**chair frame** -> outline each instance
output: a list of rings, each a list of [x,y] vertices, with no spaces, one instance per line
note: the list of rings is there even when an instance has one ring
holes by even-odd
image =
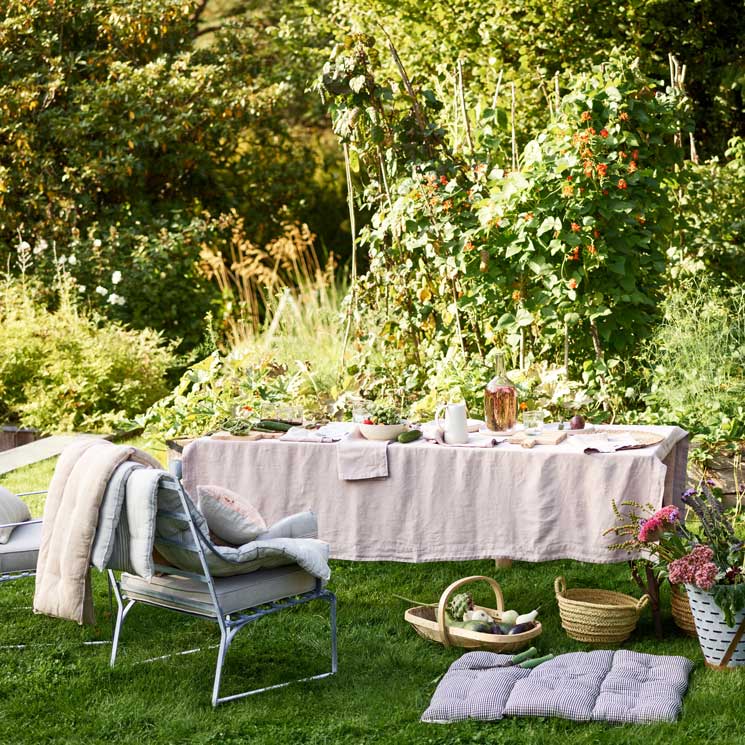
[[[221,630],[211,701],[213,708],[220,704],[300,682],[325,678],[335,674],[338,668],[336,617],[336,596],[324,588],[320,580],[316,580],[316,586],[313,590],[297,596],[284,598],[236,613],[225,613],[221,606],[205,554],[205,544],[210,547],[211,543],[196,526],[190,502],[179,479],[174,475],[173,480],[177,488],[183,512],[172,512],[158,509],[158,514],[189,526],[202,569],[202,574],[181,570],[171,566],[156,564],[154,569],[161,573],[189,579],[207,584],[215,615],[175,608],[155,600],[134,599],[127,597],[113,571],[107,569],[110,586],[117,604],[110,662],[111,667],[115,665],[123,623],[136,602],[216,622]],[[223,670],[229,647],[240,630],[250,623],[271,614],[318,599],[327,601],[330,606],[331,648],[331,670],[323,673],[226,696],[219,696]],[[163,659],[174,655],[165,655],[146,662]],[[185,654],[200,650],[190,650],[179,654]],[[167,542],[162,536],[158,541]]]

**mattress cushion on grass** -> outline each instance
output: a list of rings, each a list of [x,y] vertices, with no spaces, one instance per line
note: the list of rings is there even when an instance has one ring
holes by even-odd
[[[674,722],[679,715],[693,663],[685,657],[652,655],[623,650],[601,650],[560,655],[531,670],[514,667],[499,667],[512,656],[487,652],[466,653],[452,665],[436,689],[429,707],[422,716],[422,721],[443,723],[467,719],[496,720],[510,716],[560,717],[577,721],[604,721],[624,723]]]

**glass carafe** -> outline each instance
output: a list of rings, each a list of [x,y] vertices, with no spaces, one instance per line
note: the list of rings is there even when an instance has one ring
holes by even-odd
[[[515,387],[506,376],[504,356],[504,352],[498,352],[496,358],[496,375],[486,386],[484,398],[484,410],[486,425],[490,431],[509,431],[513,429],[516,423],[517,413],[517,391]]]

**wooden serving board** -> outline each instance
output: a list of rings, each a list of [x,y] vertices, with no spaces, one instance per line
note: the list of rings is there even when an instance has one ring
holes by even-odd
[[[557,445],[566,439],[567,435],[566,431],[560,431],[542,431],[539,435],[533,436],[528,435],[524,432],[519,432],[513,435],[509,439],[509,443],[512,444],[524,445],[529,448],[534,444],[541,445]],[[532,444],[528,444],[531,440]]]
[[[267,439],[276,439],[282,436],[284,432],[269,433],[259,432],[254,432],[243,435],[235,435],[229,432],[223,431],[219,431],[210,435],[211,439],[222,440],[249,441],[257,441]]]

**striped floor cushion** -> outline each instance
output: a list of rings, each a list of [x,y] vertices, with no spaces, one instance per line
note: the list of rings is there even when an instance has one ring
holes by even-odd
[[[566,653],[531,670],[514,667],[497,667],[511,656],[486,652],[466,653],[451,666],[436,690],[429,707],[421,717],[424,722],[449,722],[467,719],[496,720],[509,716],[559,717],[579,721],[605,721],[623,723],[673,722],[678,718],[692,665],[687,658],[675,656],[659,656],[623,650]]]

